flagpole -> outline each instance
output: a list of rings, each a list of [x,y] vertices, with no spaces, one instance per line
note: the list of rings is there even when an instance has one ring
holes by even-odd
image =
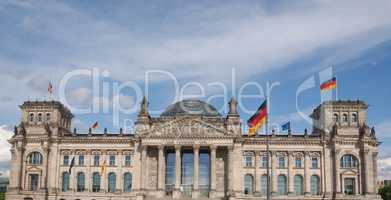
[[[267,100],[266,109],[266,114],[267,118],[266,119],[266,140],[267,146],[266,144],[267,156],[267,191],[267,200],[271,200],[270,191],[270,184],[271,180],[270,175],[270,166],[269,166],[271,162],[270,159],[270,154],[269,137],[269,108],[270,108],[268,104],[269,104],[269,100],[267,95],[266,97],[266,102]]]

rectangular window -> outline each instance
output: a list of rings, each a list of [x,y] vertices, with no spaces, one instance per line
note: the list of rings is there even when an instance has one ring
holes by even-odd
[[[268,164],[268,157],[266,156],[262,156],[261,159],[261,167],[263,168],[267,168]]]
[[[301,158],[296,158],[295,163],[295,167],[297,168],[301,168],[302,166],[302,162]]]
[[[125,166],[131,166],[131,155],[125,155]]]
[[[99,155],[95,155],[94,158],[94,166],[99,166],[100,162],[100,156]]]
[[[316,158],[312,158],[312,168],[315,168],[313,169],[318,168],[318,159]]]
[[[253,157],[251,153],[250,152],[246,152],[244,155],[244,166],[247,167],[251,167],[253,166],[252,157]]]
[[[285,158],[281,156],[281,157],[278,158],[279,166],[279,168],[285,168]]]
[[[64,156],[63,159],[63,165],[67,166],[68,164],[69,166],[69,156]]]
[[[78,162],[79,166],[83,166],[84,164],[84,155],[79,155],[79,164]]]
[[[109,158],[109,165],[111,166],[115,166],[115,155],[110,155]]]
[[[38,184],[39,178],[38,174],[31,174],[29,175],[30,181],[30,190],[33,191],[37,191],[38,187]]]

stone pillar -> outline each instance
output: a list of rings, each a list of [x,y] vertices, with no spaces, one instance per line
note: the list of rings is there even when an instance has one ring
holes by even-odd
[[[295,158],[292,152],[288,152],[288,195],[293,195],[294,193],[294,166]]]
[[[276,162],[276,152],[272,151],[271,150],[270,156],[271,154],[270,159],[271,168],[270,179],[270,186],[271,194],[275,195],[276,193],[277,195],[277,182],[275,178],[276,165],[275,160]]]
[[[255,177],[254,176],[255,185],[254,183],[255,189],[254,187],[255,194],[256,196],[260,195],[260,185],[261,181],[260,178],[261,180],[260,169],[260,151],[255,151],[255,160],[254,164],[255,170],[255,175],[254,173]]]
[[[44,154],[43,157],[43,168],[41,180],[43,181],[41,187],[43,190],[47,191],[48,181],[49,162],[50,157],[50,149],[47,147],[43,147]],[[71,177],[71,173],[70,176],[70,190],[74,189],[72,188]],[[72,159],[71,156],[70,159]]]
[[[309,176],[310,171],[310,167],[311,163],[309,159],[310,159],[309,156],[309,152],[305,152],[304,159],[304,193],[305,195],[309,195],[310,193],[310,187],[309,180],[310,174]]]
[[[233,186],[234,182],[234,177],[233,173],[234,167],[234,156],[233,147],[228,147],[228,194],[231,195],[233,194],[234,188]]]
[[[160,146],[158,146],[158,181],[158,187],[159,195],[160,197],[164,197],[165,193],[164,191],[165,183],[165,167],[164,150],[164,146],[162,145]]]
[[[211,159],[211,167],[210,184],[210,198],[213,198],[215,194],[216,190],[216,151],[217,147],[216,146],[212,146],[210,147]]]
[[[147,171],[146,165],[147,155],[147,148],[149,147],[145,146],[140,147],[142,148],[141,157],[141,190],[145,190],[146,188],[146,183],[147,179],[146,175],[147,175],[146,171]]]
[[[199,196],[199,149],[200,149],[199,145],[195,145],[193,148],[194,156],[194,168],[193,187],[192,198],[198,198]]]
[[[11,149],[12,155],[11,166],[10,170],[9,187],[9,192],[16,192],[20,190],[21,188],[22,172],[21,174],[23,167],[23,155],[24,149],[21,147],[15,147]]]
[[[173,194],[174,199],[175,198],[181,198],[181,189],[180,191],[181,185],[181,146],[177,145],[179,146],[175,146],[176,155],[175,164],[175,186]]]

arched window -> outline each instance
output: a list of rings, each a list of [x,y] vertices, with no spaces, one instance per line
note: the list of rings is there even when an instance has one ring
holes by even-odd
[[[32,122],[34,122],[34,113],[30,113],[29,117],[29,121]]]
[[[249,174],[247,174],[246,176],[245,174],[244,181],[244,193],[247,194],[252,194],[253,192],[253,176]]]
[[[296,175],[294,178],[294,190],[296,195],[302,195],[303,193],[303,177],[300,175]]]
[[[281,195],[286,195],[287,193],[287,189],[286,176],[284,175],[279,175],[278,178],[278,194]]]
[[[108,174],[108,192],[113,193],[116,191],[116,177],[115,173],[112,172]]]
[[[346,154],[348,155],[345,155],[341,158],[340,163],[341,168],[354,168],[358,166],[358,163],[356,157],[350,154]]]
[[[62,190],[63,192],[67,192],[69,189],[70,174],[68,172],[64,172],[62,175]]]
[[[268,179],[267,175],[263,175],[261,178],[261,193],[264,195],[268,194],[267,193]]]
[[[339,120],[339,116],[336,112],[333,116],[333,120],[336,124]]]
[[[347,114],[343,114],[343,117],[342,118],[344,123],[347,123],[348,121],[348,115]]]
[[[50,113],[46,113],[46,121],[49,122],[51,121],[51,114]]]
[[[310,180],[311,192],[312,195],[319,195],[319,177],[316,175],[312,175]]]
[[[93,175],[92,180],[93,178],[92,183],[93,181],[92,185],[92,188],[93,192],[99,192],[100,190],[100,174],[98,172],[94,172]]]
[[[42,154],[38,152],[32,152],[28,157],[28,163],[34,165],[41,165],[42,163]]]
[[[124,174],[124,187],[123,191],[126,192],[131,192],[132,188],[132,174],[127,172],[127,173]]]
[[[77,175],[77,192],[84,192],[85,188],[85,174],[83,172],[79,172]]]
[[[354,113],[353,112],[351,121],[354,123],[356,123],[358,120],[357,115],[358,114]]]
[[[38,122],[42,122],[42,113],[39,113],[38,116]]]

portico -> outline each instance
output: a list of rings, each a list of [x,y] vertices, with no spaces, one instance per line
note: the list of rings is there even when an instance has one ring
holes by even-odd
[[[226,152],[227,146],[207,145],[202,145],[197,144],[193,145],[146,145],[141,147],[142,151],[141,156],[142,166],[150,165],[152,160],[157,160],[157,189],[159,198],[167,196],[175,198],[190,197],[194,198],[205,197],[213,197],[216,191],[216,159],[217,151]],[[140,177],[142,178],[141,182],[144,183],[143,189],[148,190],[151,184],[148,185],[148,181],[153,175],[153,169],[143,168],[144,174]],[[156,159],[153,154],[149,153],[154,151],[158,150]]]

